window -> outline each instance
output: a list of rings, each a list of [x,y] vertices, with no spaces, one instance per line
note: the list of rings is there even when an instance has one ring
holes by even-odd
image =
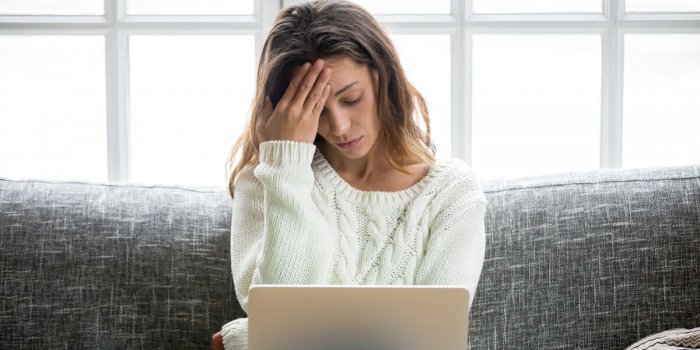
[[[3,126],[0,130],[0,176],[15,178],[170,184],[225,187],[226,175],[224,166],[230,148],[245,122],[255,87],[256,53],[280,6],[279,1],[239,0],[178,1],[128,0],[74,0],[58,2],[7,0],[0,4],[0,112]]]
[[[397,46],[406,74],[427,100],[438,158],[460,157],[469,163],[482,178],[502,178],[604,168],[661,166],[700,163],[699,119],[700,57],[700,2],[693,0],[594,0],[567,1],[469,0],[398,1],[354,0],[375,14]],[[0,2],[0,177],[150,183],[226,187],[224,165],[228,150],[244,126],[253,94],[257,55],[278,10],[299,0],[191,0],[174,2],[162,0],[94,0],[40,1],[7,0]]]
[[[472,72],[472,164],[481,177],[521,176],[562,171],[581,171],[599,168],[599,155],[601,76],[601,43],[597,34],[474,34],[473,39]]]
[[[105,114],[105,37],[92,35],[34,35],[0,35],[0,124],[0,176],[41,178],[103,180],[107,175],[106,131]]]
[[[676,166],[685,164],[689,161],[700,162],[700,77],[700,34],[628,34],[625,39],[624,104],[623,150],[622,155],[623,167]]]

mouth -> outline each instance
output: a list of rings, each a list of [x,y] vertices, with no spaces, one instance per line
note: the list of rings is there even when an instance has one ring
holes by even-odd
[[[362,137],[362,136],[345,143],[337,143],[336,145],[341,148],[344,149],[350,149],[354,147],[361,141]]]

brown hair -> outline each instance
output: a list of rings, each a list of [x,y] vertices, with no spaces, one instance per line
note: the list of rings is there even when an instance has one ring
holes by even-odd
[[[434,162],[435,149],[430,139],[430,127],[427,107],[424,98],[408,80],[400,64],[398,55],[389,37],[370,13],[360,6],[346,0],[318,0],[294,5],[281,10],[264,44],[257,71],[257,85],[251,113],[246,129],[231,149],[226,166],[230,197],[234,197],[234,183],[237,176],[244,167],[258,162],[259,142],[255,133],[255,125],[262,112],[265,96],[269,96],[275,107],[290,83],[292,69],[304,63],[331,56],[346,56],[361,64],[365,64],[378,73],[377,113],[381,124],[380,133],[385,146],[385,156],[390,164],[397,169],[404,172],[403,167],[416,162]],[[425,125],[425,132],[421,129],[416,107]],[[242,153],[235,167],[231,170],[238,153]],[[315,144],[324,141],[317,135]]]

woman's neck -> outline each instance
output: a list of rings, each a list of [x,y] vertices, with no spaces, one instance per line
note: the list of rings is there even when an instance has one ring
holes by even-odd
[[[318,146],[321,152],[333,169],[347,181],[353,183],[370,183],[390,171],[394,170],[384,154],[383,145],[378,141],[374,143],[368,154],[363,157],[355,159],[347,158],[339,151],[323,141]]]
[[[350,159],[345,157],[338,151],[331,148],[332,146],[319,144],[318,148],[335,172],[348,184],[358,190],[393,192],[402,190],[414,185],[427,175],[430,169],[430,165],[426,163],[419,163],[406,166],[403,171],[397,169],[390,164],[381,147],[374,148],[364,157],[360,159]]]

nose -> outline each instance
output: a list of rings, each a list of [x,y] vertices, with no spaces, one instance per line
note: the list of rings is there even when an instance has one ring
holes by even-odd
[[[328,111],[327,116],[329,124],[329,131],[335,136],[341,136],[347,132],[351,124],[350,118],[346,115],[342,113]]]

